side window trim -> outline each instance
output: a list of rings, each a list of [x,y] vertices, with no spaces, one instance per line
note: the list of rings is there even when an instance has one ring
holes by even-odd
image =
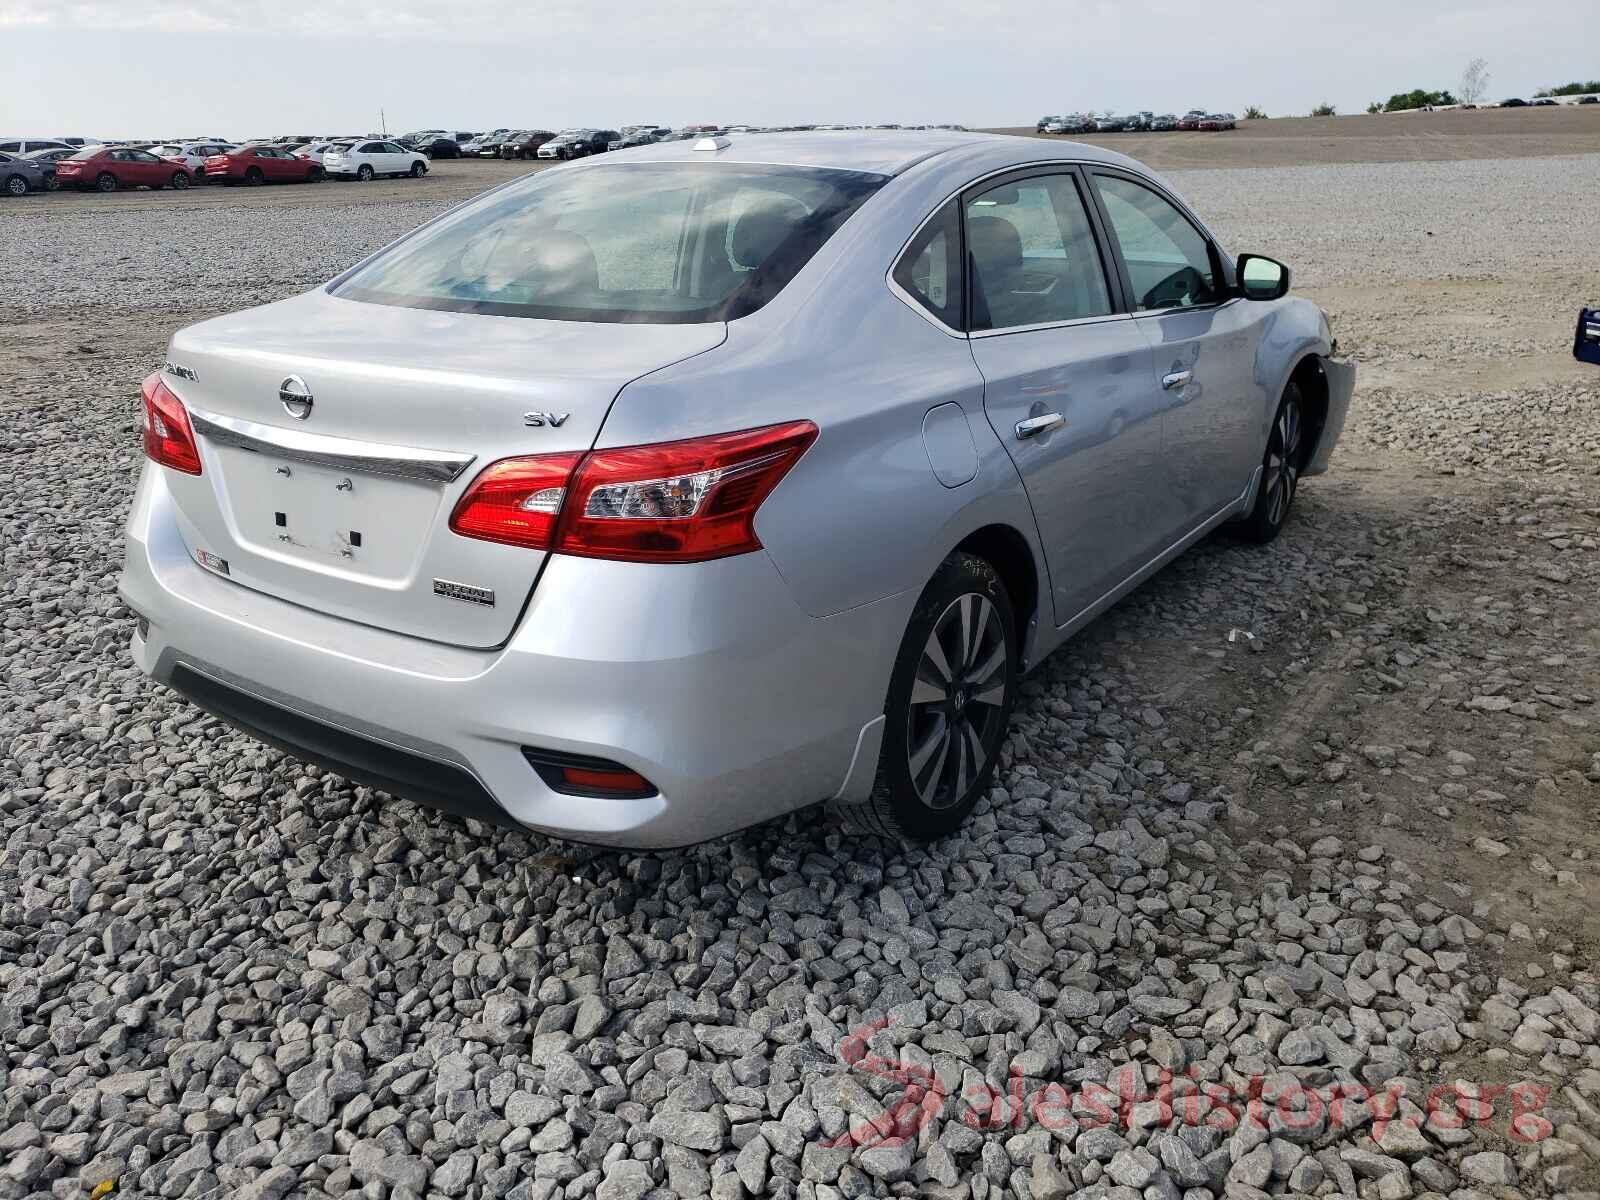
[[[1085,181],[1097,224],[1113,252],[1112,258],[1123,296],[1126,313],[1136,319],[1163,315],[1177,311],[1212,311],[1236,300],[1234,277],[1214,238],[1186,206],[1151,179],[1113,166],[1096,164],[1087,168]],[[1113,226],[1105,209],[1099,187],[1094,182],[1095,175],[1121,179],[1145,188],[1170,204],[1205,243],[1212,263],[1212,269],[1221,286],[1221,298],[1211,303],[1187,308],[1137,309],[1131,277]]]
[[[998,337],[1042,330],[1095,324],[1128,319],[1127,297],[1132,293],[1126,287],[1119,259],[1113,267],[1112,246],[1101,224],[1098,199],[1082,164],[1073,161],[1029,165],[1002,171],[967,183],[958,194],[961,237],[963,296],[963,327],[968,338]],[[969,199],[999,186],[1052,175],[1065,175],[1071,178],[1078,191],[1101,261],[1101,270],[1106,282],[1111,311],[1106,314],[997,329],[972,330],[972,273],[968,260],[966,238],[966,209]]]

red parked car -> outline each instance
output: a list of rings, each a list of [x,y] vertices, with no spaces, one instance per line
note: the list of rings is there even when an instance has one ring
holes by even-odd
[[[123,187],[186,188],[196,179],[183,159],[159,157],[144,150],[96,145],[88,147],[54,164],[58,187],[95,188],[105,193]]]
[[[206,182],[243,183],[254,186],[272,182],[315,182],[324,178],[324,169],[321,164],[311,159],[299,157],[288,148],[258,144],[242,146],[225,153],[208,157],[203,164]]]

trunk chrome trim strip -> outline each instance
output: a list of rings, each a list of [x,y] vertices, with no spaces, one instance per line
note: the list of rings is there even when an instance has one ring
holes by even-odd
[[[256,423],[248,420],[188,408],[195,434],[216,444],[312,465],[446,484],[458,478],[477,456],[330,436]]]

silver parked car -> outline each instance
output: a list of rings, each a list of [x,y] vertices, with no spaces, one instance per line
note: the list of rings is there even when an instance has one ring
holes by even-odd
[[[665,142],[528,176],[453,210],[309,294],[182,329],[144,390],[145,469],[129,521],[121,594],[138,619],[132,652],[143,669],[235,725],[356,780],[452,810],[598,843],[661,847],[698,841],[828,799],[853,827],[926,840],[955,829],[988,787],[1023,671],[1186,548],[1228,521],[1262,543],[1282,528],[1302,477],[1326,470],[1355,382],[1315,304],[1287,296],[1288,269],[1264,257],[1232,258],[1166,183],[1131,159],[1086,145],[959,133],[883,132]]]

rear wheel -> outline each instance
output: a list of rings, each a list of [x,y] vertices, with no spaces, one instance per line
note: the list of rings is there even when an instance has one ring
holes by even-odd
[[[358,168],[357,175],[357,180],[364,183],[371,181],[374,177],[374,170],[370,164],[363,164]]]
[[[175,189],[180,190],[187,189],[191,183],[191,178],[187,172],[180,171],[174,173],[171,180],[171,186]]]
[[[20,174],[12,174],[6,178],[4,186],[7,193],[14,196],[23,196],[29,191],[27,179]]]
[[[59,180],[53,172],[48,174],[44,177],[43,188],[47,191],[55,191],[59,189],[60,185]]]
[[[261,186],[265,181],[264,174],[260,168],[256,167],[250,167],[247,171],[244,177],[248,186]]]
[[[316,183],[322,181],[325,177],[325,170],[321,165],[313,164],[308,171],[308,182]]]
[[[108,172],[102,172],[97,176],[96,183],[97,189],[102,192],[111,192],[116,190],[118,186],[118,182],[115,176]]]
[[[990,784],[1015,698],[1018,638],[1009,594],[991,563],[961,552],[946,559],[917,602],[892,672],[885,708],[885,725],[877,777],[870,797],[862,803],[835,806],[846,826],[854,831],[927,842],[958,830]]]
[[[1274,539],[1285,524],[1297,492],[1298,482],[1304,463],[1304,406],[1299,386],[1291,382],[1286,389],[1273,423],[1262,464],[1263,474],[1255,505],[1242,524],[1241,533],[1249,540],[1264,544]]]

